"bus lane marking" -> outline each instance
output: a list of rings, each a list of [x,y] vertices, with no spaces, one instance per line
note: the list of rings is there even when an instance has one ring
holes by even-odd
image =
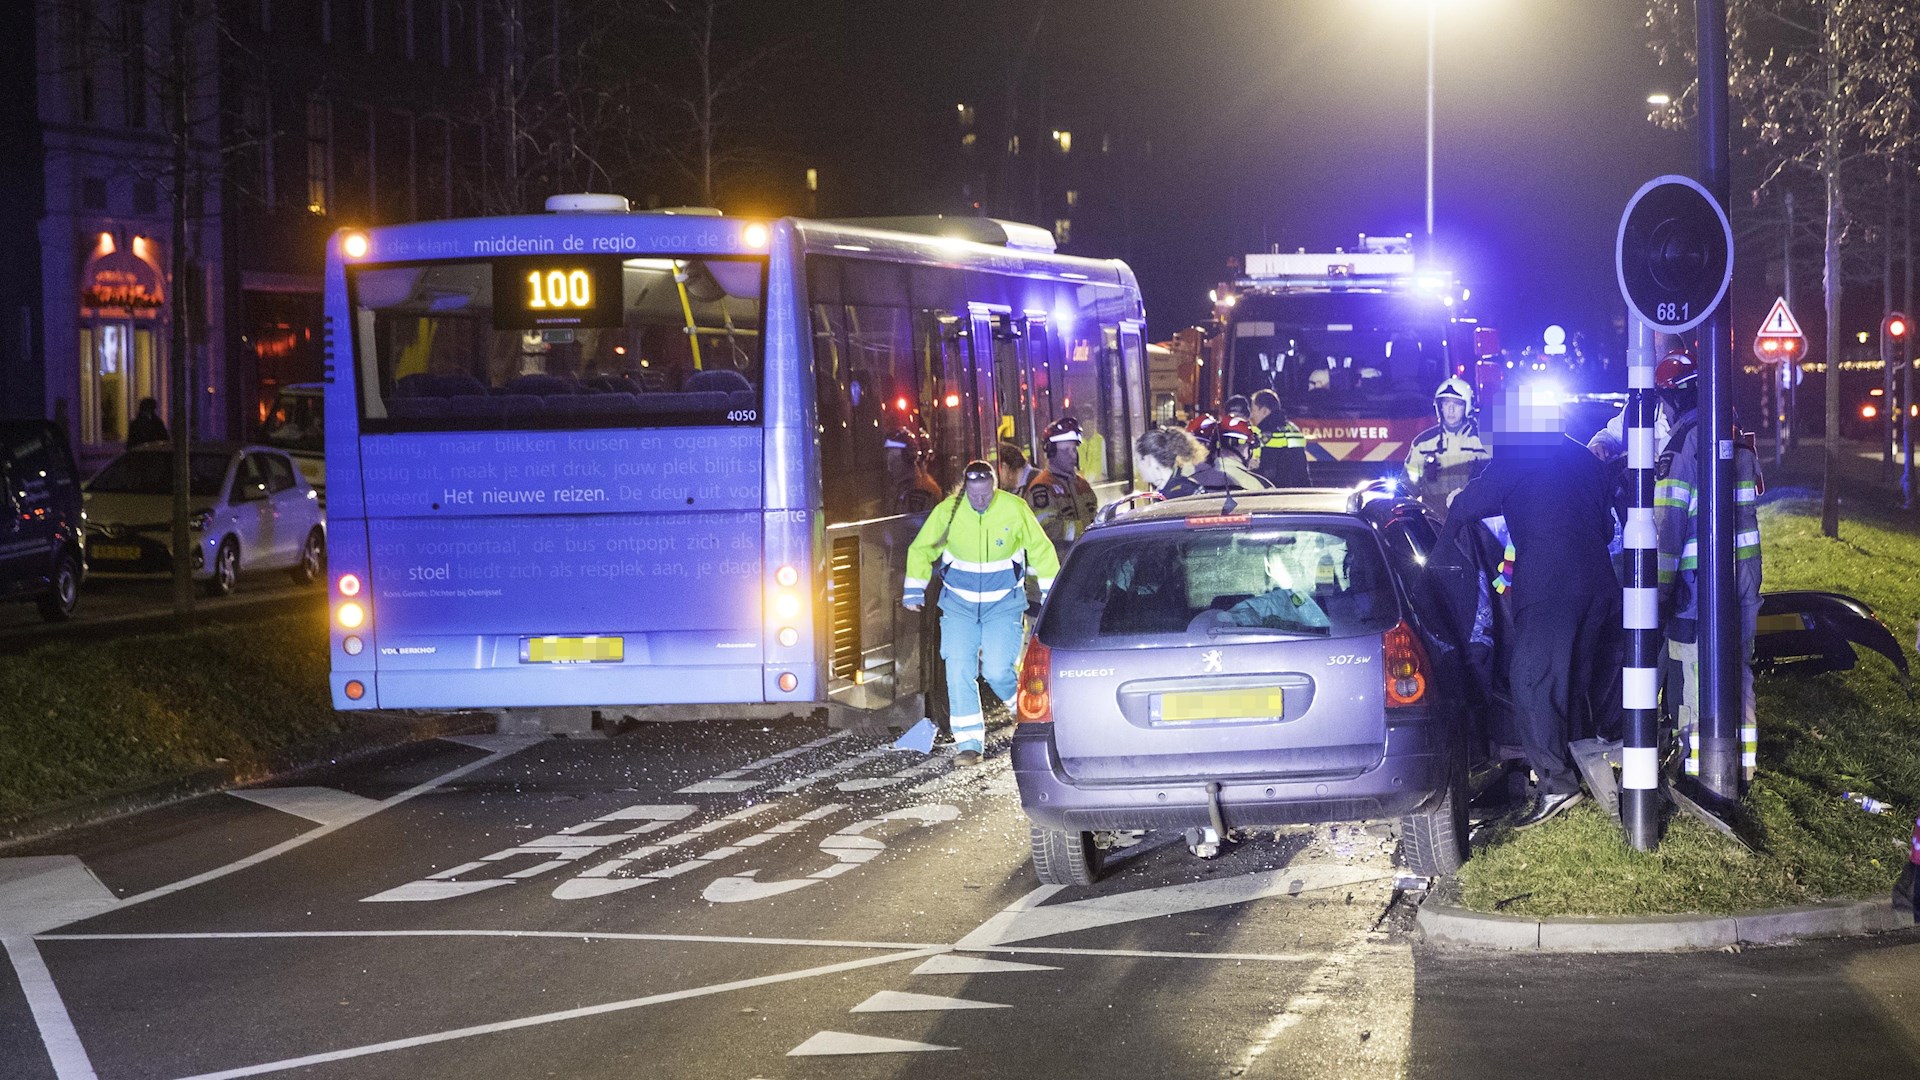
[[[835,858],[835,863],[802,877],[775,881],[759,881],[757,868],[719,879],[709,884],[703,892],[703,898],[713,903],[741,903],[789,893],[847,873],[870,861],[886,849],[886,842],[866,834],[871,830],[897,822],[914,822],[902,832],[957,819],[960,809],[950,804],[920,804],[895,810],[853,824],[821,840],[819,848]]]
[[[693,805],[655,805],[637,803],[523,844],[517,845],[365,898],[361,902],[417,902],[442,900],[495,888],[539,875],[583,859],[603,849],[664,828],[695,813],[699,808]],[[534,864],[503,875],[498,873],[499,864],[521,856],[541,859]],[[494,876],[456,880],[485,868],[495,870]],[[593,833],[603,826],[628,826],[613,832]]]
[[[761,832],[660,870],[630,877],[617,878],[612,876],[633,862],[673,848],[704,833],[753,816],[778,804],[766,803],[740,811],[664,841],[661,845],[639,849],[627,856],[610,860],[587,869],[573,879],[556,887],[552,895],[557,899],[576,899],[607,895],[672,878],[693,870],[701,869],[845,809],[842,804],[830,804],[780,822]]]

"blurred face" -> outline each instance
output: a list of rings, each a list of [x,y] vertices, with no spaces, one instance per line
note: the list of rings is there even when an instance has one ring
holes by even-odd
[[[1458,399],[1447,398],[1440,401],[1438,408],[1441,421],[1446,429],[1456,431],[1462,427],[1466,418],[1466,404]]]
[[[1272,414],[1272,410],[1257,402],[1252,404],[1249,418],[1256,427],[1264,427],[1268,417]]]
[[[970,505],[975,511],[984,513],[991,503],[995,490],[995,482],[990,478],[977,478],[969,477],[965,482],[965,492]]]
[[[1072,473],[1077,471],[1079,442],[1075,440],[1063,440],[1049,444],[1049,464],[1051,469],[1058,473]]]
[[[1007,490],[1014,490],[1018,487],[1021,470],[1017,467],[1011,467],[1003,463],[996,465],[996,469],[999,485]]]
[[[1135,472],[1142,482],[1151,488],[1160,488],[1172,477],[1172,469],[1149,457],[1136,455],[1135,460]]]

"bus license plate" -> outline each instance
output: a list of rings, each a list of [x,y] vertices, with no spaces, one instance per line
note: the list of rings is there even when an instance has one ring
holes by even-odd
[[[96,544],[89,545],[89,553],[91,557],[103,560],[116,561],[137,561],[142,557],[141,549],[135,545]]]
[[[1153,718],[1155,723],[1172,724],[1224,720],[1275,720],[1284,715],[1283,692],[1280,687],[1255,687],[1229,690],[1164,693],[1159,695]]]
[[[551,663],[566,664],[620,662],[624,660],[624,638],[616,636],[587,636],[579,637],[547,636],[521,639],[521,661],[528,663]]]

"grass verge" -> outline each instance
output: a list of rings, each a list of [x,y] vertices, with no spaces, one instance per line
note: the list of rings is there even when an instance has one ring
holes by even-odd
[[[1742,831],[1755,846],[1750,853],[1687,816],[1676,816],[1657,852],[1635,853],[1600,810],[1587,804],[1525,834],[1497,829],[1460,874],[1461,900],[1469,907],[1523,916],[1715,913],[1886,893],[1899,872],[1920,803],[1920,715],[1888,662],[1863,648],[1855,670],[1809,677],[1782,675],[1757,679],[1756,704],[1760,728],[1759,771],[1742,805]],[[1909,651],[1920,609],[1920,535],[1913,526],[1854,504],[1837,541],[1820,536],[1818,503],[1779,501],[1761,508],[1766,591],[1813,589],[1843,592],[1867,603]],[[1863,792],[1892,806],[1885,815],[1868,814],[1841,797],[1845,791]]]
[[[240,783],[367,746],[404,740],[414,725],[406,720],[362,713],[335,713],[327,693],[327,629],[307,610],[248,622],[90,643],[63,641],[0,659],[0,827],[58,806],[168,784]]]

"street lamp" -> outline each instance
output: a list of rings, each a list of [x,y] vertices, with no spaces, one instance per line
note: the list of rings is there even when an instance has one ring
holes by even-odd
[[[1660,108],[1664,108],[1672,104],[1672,100],[1671,95],[1663,92],[1656,92],[1648,95],[1646,99],[1648,105]]]

